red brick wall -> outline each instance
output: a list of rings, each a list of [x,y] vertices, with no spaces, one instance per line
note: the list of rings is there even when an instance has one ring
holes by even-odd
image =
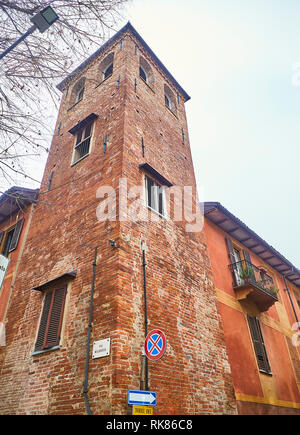
[[[235,401],[223,334],[216,307],[214,290],[204,233],[186,233],[184,221],[176,223],[159,218],[157,222],[99,222],[95,212],[101,200],[96,198],[97,188],[106,185],[118,188],[120,178],[127,178],[128,187],[143,184],[143,175],[138,166],[146,161],[175,185],[195,185],[184,107],[182,96],[175,117],[164,105],[163,87],[167,79],[149,58],[155,77],[155,84],[152,91],[138,76],[140,48],[134,55],[136,41],[128,34],[120,51],[119,41],[115,44],[114,71],[112,76],[97,88],[94,80],[102,55],[81,74],[86,76],[86,87],[83,100],[69,109],[69,96],[63,96],[57,123],[62,122],[58,137],[55,132],[41,187],[40,201],[35,212],[17,283],[8,313],[7,343],[1,368],[0,413],[55,414],[81,414],[86,412],[82,393],[94,248],[98,246],[91,342],[104,338],[111,337],[111,351],[109,357],[94,360],[90,359],[89,380],[89,394],[91,409],[97,414],[132,414],[132,409],[127,404],[127,390],[140,388],[141,350],[144,340],[144,307],[141,240],[146,245],[148,309],[148,330],[159,328],[165,332],[168,344],[165,355],[157,362],[149,362],[149,387],[158,394],[156,414],[235,413]],[[30,288],[77,268],[77,278],[69,285],[64,316],[60,349],[32,356],[44,295]],[[91,112],[98,113],[91,154],[76,165],[70,168],[74,139],[67,131]],[[107,150],[103,153],[104,134],[110,135]],[[46,191],[52,169],[54,173],[50,191]],[[142,157],[141,137],[145,140],[145,158]],[[185,144],[182,143],[182,127],[185,131]],[[110,246],[109,239],[115,240],[116,247]],[[120,74],[121,82],[118,90],[117,79]],[[133,85],[137,78],[136,93]]]

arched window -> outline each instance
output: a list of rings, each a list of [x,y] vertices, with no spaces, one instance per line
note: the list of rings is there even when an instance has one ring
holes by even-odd
[[[113,73],[114,53],[110,53],[109,55],[104,58],[100,64],[99,68],[100,72],[100,82],[104,81],[105,80],[113,74]]]
[[[105,80],[107,78],[112,75],[113,71],[113,63],[111,63],[105,70],[103,73],[103,80]]]
[[[140,55],[139,74],[140,78],[146,82],[152,89],[154,85],[154,77],[152,69],[150,65],[146,60],[146,59],[141,56]]]
[[[80,101],[83,97],[84,91],[84,87],[83,87],[77,92],[76,97],[75,103],[76,101],[76,103]]]
[[[175,94],[173,92],[167,85],[164,85],[164,95],[166,108],[167,106],[169,110],[171,110],[175,115],[177,111]]]
[[[85,81],[86,81],[85,77],[83,77],[77,81],[74,86],[71,93],[70,101],[71,105],[73,105],[79,102],[83,97],[85,86]]]
[[[140,66],[139,70],[139,74],[142,79],[147,83],[147,77],[146,73],[142,67]]]

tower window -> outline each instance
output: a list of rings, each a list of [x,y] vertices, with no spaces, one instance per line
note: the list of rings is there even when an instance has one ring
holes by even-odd
[[[171,89],[166,85],[164,85],[164,90],[165,106],[170,110],[176,115],[177,110],[176,105],[176,100],[175,95]]]
[[[164,186],[163,186],[159,184],[151,178],[147,176],[145,176],[146,199],[146,203],[148,207],[156,212],[160,215],[165,217],[166,215],[165,200],[164,190]]]
[[[107,79],[108,78],[113,74],[114,54],[115,53],[111,53],[105,57],[102,61],[99,66],[100,77],[99,78],[100,83]]]
[[[44,302],[40,323],[34,350],[35,352],[50,349],[58,345],[59,345],[63,316],[66,294],[66,286],[60,286],[62,287],[55,288],[46,292]]]
[[[85,81],[86,81],[85,77],[82,77],[81,79],[77,81],[72,90],[70,100],[71,106],[72,106],[82,100],[85,88]]]
[[[90,151],[91,139],[92,128],[92,124],[91,123],[89,124],[83,128],[77,131],[76,135],[74,152],[72,165],[73,164],[74,164],[80,160],[88,155],[89,155]]]
[[[154,77],[152,69],[150,65],[146,60],[144,57],[140,56],[139,65],[139,77],[148,84],[149,87],[153,88],[154,84]]]
[[[84,91],[84,87],[82,87],[78,92],[76,95],[76,98],[75,103],[79,102],[83,97]]]
[[[171,104],[170,100],[166,94],[165,96],[165,104],[171,111]]]
[[[112,75],[113,71],[113,63],[111,63],[105,70],[103,73],[103,81]]]
[[[139,73],[140,77],[147,83],[147,77],[146,73],[142,67],[140,65]]]

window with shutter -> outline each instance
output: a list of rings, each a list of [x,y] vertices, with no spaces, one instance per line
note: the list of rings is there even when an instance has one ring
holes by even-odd
[[[19,239],[21,231],[23,226],[24,221],[24,217],[23,219],[19,220],[16,225],[14,231],[12,239],[10,243],[9,250],[9,252],[15,250],[18,244]]]
[[[16,225],[12,228],[1,233],[0,236],[0,253],[6,257],[8,257],[9,253],[16,249],[18,245],[19,240],[22,229],[23,228],[24,218],[22,218],[22,219],[18,221]]]
[[[271,374],[271,370],[267,355],[265,346],[261,329],[259,320],[255,317],[251,316],[247,316],[251,335],[254,348],[257,360],[258,366],[260,371],[266,373]]]
[[[44,305],[39,328],[36,342],[35,347],[35,351],[39,351],[49,349],[55,346],[59,345],[61,328],[64,308],[66,293],[66,286],[62,287],[56,288],[48,291],[45,295]]]

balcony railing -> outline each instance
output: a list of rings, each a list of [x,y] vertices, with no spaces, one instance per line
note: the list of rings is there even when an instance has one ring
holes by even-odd
[[[265,271],[255,266],[251,263],[245,260],[244,260],[228,265],[232,273],[234,281],[234,288],[237,294],[237,298],[240,300],[248,298],[254,301],[262,311],[265,311],[278,300],[277,294],[278,290],[275,286],[272,277],[268,275]]]

